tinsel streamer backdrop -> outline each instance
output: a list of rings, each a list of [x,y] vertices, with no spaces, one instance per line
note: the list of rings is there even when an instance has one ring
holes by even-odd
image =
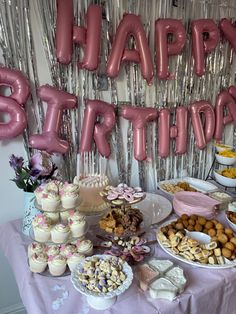
[[[34,122],[34,129],[27,129],[24,136],[26,149],[29,132],[34,133],[41,132],[45,109],[37,99],[35,92],[40,80],[38,77],[39,67],[46,67],[51,76],[46,83],[50,83],[59,88],[78,96],[78,109],[68,110],[63,113],[63,121],[60,135],[70,143],[70,148],[67,154],[63,156],[64,163],[65,177],[70,180],[76,175],[76,161],[86,99],[98,99],[115,104],[117,113],[117,123],[112,134],[111,141],[112,154],[107,163],[107,170],[114,183],[124,181],[132,185],[140,185],[148,191],[154,191],[157,187],[157,181],[187,175],[200,178],[205,178],[213,161],[214,153],[213,144],[208,144],[207,148],[201,151],[196,147],[191,122],[188,127],[189,140],[187,153],[179,156],[174,154],[175,144],[173,140],[171,146],[171,155],[167,158],[159,158],[157,149],[159,141],[156,122],[151,123],[147,128],[147,161],[139,162],[134,159],[133,148],[132,126],[130,122],[120,117],[122,105],[127,104],[134,106],[173,109],[172,123],[175,123],[174,109],[181,105],[188,107],[196,100],[208,100],[214,105],[218,93],[224,89],[235,83],[236,57],[227,41],[221,41],[215,50],[206,57],[206,74],[201,77],[195,75],[193,69],[191,37],[191,21],[203,18],[213,19],[218,25],[221,18],[230,18],[235,20],[236,14],[236,5],[234,0],[192,0],[188,1],[182,0],[113,0],[74,0],[74,24],[85,26],[85,15],[89,4],[96,4],[102,7],[103,15],[100,63],[96,71],[78,70],[77,63],[82,57],[82,49],[74,46],[72,62],[68,65],[61,65],[56,61],[55,43],[56,0],[4,0],[0,0],[1,4],[0,23],[0,43],[7,66],[20,69],[30,78],[32,95],[26,110],[31,106]],[[155,73],[152,86],[148,86],[141,74],[139,65],[130,63],[122,66],[118,79],[111,79],[106,76],[106,65],[116,30],[125,12],[140,15],[144,27],[155,67],[155,44],[154,40],[155,22],[158,18],[173,18],[181,20],[186,30],[187,36],[185,47],[181,55],[169,57],[169,69],[175,76],[175,80],[159,80]],[[35,46],[42,44],[45,54],[45,62],[40,65],[35,55]],[[235,144],[234,127],[231,125],[226,128],[225,137],[227,144]],[[35,28],[40,30],[41,42],[33,43]],[[99,155],[95,148],[95,163],[99,163]],[[131,37],[128,47],[133,48],[135,43]],[[32,12],[37,18],[32,22]]]
[[[43,110],[41,102],[37,100],[36,89],[39,85],[39,81],[37,69],[37,61],[36,61],[34,45],[32,37],[32,28],[29,9],[29,0],[18,0],[14,1],[8,0],[0,0],[0,46],[5,64],[7,67],[21,70],[30,81],[31,93],[26,105],[27,115],[31,122],[28,126],[23,135],[24,145],[28,159],[32,152],[29,146],[29,135],[33,132],[37,133],[42,130],[43,114]]]

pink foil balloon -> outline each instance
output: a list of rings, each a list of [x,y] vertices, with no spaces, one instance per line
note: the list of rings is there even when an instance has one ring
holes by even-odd
[[[121,114],[124,118],[130,120],[133,126],[133,133],[134,151],[134,155],[135,159],[141,161],[146,159],[147,158],[146,151],[146,139],[145,128],[148,122],[156,120],[158,115],[158,111],[156,109],[152,108],[141,108],[126,106],[124,106]]]
[[[84,47],[84,56],[82,62],[78,64],[82,68],[92,71],[97,69],[99,61],[100,53],[101,30],[102,22],[102,8],[97,5],[89,5],[87,12],[86,20],[87,28],[77,28],[75,25],[74,29],[73,38],[74,42],[80,42],[81,38],[84,38],[84,42],[82,42]],[[85,37],[84,35],[85,32]]]
[[[57,0],[57,10],[56,33],[56,52],[57,58],[60,63],[68,64],[71,62],[73,49],[73,42],[82,45],[84,52],[84,56],[82,62],[79,62],[79,67],[87,69],[91,71],[97,69],[99,60],[100,52],[101,31],[102,17],[102,12],[101,8],[97,5],[89,5],[87,12],[86,21],[86,27],[77,26],[73,26],[73,0]]]
[[[220,29],[221,29],[223,33],[225,38],[229,41],[235,53],[236,51],[236,25],[235,23],[231,23],[229,20],[225,18],[220,21]]]
[[[127,61],[131,61],[140,64],[142,76],[146,80],[148,84],[151,84],[154,73],[153,72],[153,66],[151,54],[145,32],[141,21],[139,16],[132,14],[124,14],[123,18],[120,23],[117,29],[114,41],[112,45],[112,49],[108,59],[107,70],[107,75],[113,78],[118,76],[120,70],[120,66],[121,62]],[[136,49],[128,51],[126,48],[127,41],[129,36],[134,36]]]
[[[192,50],[194,61],[194,65],[195,73],[199,76],[201,76],[205,74],[205,54],[207,54],[214,50],[218,43],[220,38],[220,35],[219,30],[217,26],[212,19],[200,19],[192,22]],[[208,38],[206,39],[203,38],[205,32],[206,33],[208,34]]]
[[[111,132],[115,124],[116,120],[115,111],[114,106],[105,102],[98,100],[87,100],[86,105],[83,122],[80,148],[80,152],[87,152],[92,150],[93,137],[94,138],[97,148],[99,152],[102,156],[109,157],[111,152],[109,143],[107,139],[108,136]],[[103,123],[96,123],[98,115],[103,117]]]
[[[195,137],[195,141],[198,148],[200,149],[204,149],[209,141],[213,138],[215,127],[215,115],[214,110],[211,104],[206,101],[199,101],[194,103],[190,106],[190,108],[191,116],[193,129]],[[201,117],[202,112],[204,115],[204,126],[203,128],[203,123]]]
[[[0,67],[0,86],[10,87],[11,91],[11,95],[7,97],[0,96],[0,112],[9,114],[10,121],[6,123],[4,122],[0,122],[0,139],[8,139],[16,137],[22,133],[27,124],[26,115],[24,110],[22,107],[27,100],[29,93],[29,85],[28,81],[20,71],[9,69],[5,67]]]
[[[215,105],[216,125],[214,137],[216,141],[221,141],[222,139],[224,128],[225,125],[234,121],[234,125],[236,126],[236,102],[235,104],[236,96],[236,89],[233,85],[227,90],[230,92],[224,91],[222,91],[217,97],[216,103]],[[226,108],[227,109],[227,113],[226,117],[224,114]]]
[[[176,139],[175,150],[175,154],[182,154],[186,153],[187,147],[187,136],[188,112],[187,108],[181,106],[176,109],[176,124],[170,127],[170,122],[171,114],[170,109],[164,109],[160,110],[159,117],[159,121],[158,136],[159,140],[158,145],[158,152],[159,156],[164,158],[170,155],[170,139]]]
[[[56,30],[56,55],[59,62],[65,64],[69,64],[71,61],[73,49],[73,40],[72,42],[73,36],[73,0],[57,0],[57,7]]]
[[[186,38],[186,34],[185,29],[183,25],[180,20],[174,19],[158,19],[155,23],[156,52],[157,75],[159,79],[166,79],[170,78],[170,74],[168,70],[168,60],[169,56],[173,55],[177,55],[181,53],[185,44]],[[174,39],[172,43],[168,43],[168,34],[173,34]]]
[[[28,81],[22,73],[22,72],[4,67],[0,67],[0,86],[3,86],[10,87],[12,92],[10,96],[9,97],[13,99],[19,104],[24,105],[25,101],[26,102],[29,95],[30,89],[29,83]]]
[[[0,122],[0,139],[8,139],[13,138],[21,134],[26,126],[27,125],[27,121],[25,112],[23,108],[14,100],[10,98],[0,96],[0,112],[7,113],[10,117],[10,121],[6,123],[2,122]]]
[[[61,121],[62,111],[66,109],[71,109],[76,107],[77,101],[75,96],[66,92],[62,91],[48,85],[45,85],[40,87],[38,91],[38,95],[41,100],[45,101],[48,105],[42,134],[38,135],[32,135],[29,140],[31,147],[41,150],[45,150],[49,153],[59,153],[63,154],[67,151],[69,146],[68,142],[59,138],[59,132]]]

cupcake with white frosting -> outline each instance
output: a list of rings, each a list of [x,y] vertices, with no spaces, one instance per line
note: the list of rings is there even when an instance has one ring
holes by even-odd
[[[78,185],[70,183],[65,183],[62,190],[60,192],[62,207],[66,209],[73,209],[77,206],[79,197],[79,189]]]
[[[68,256],[76,252],[77,252],[77,248],[76,245],[72,244],[63,244],[62,246],[61,244],[60,250],[60,254],[61,254],[67,258],[67,256]]]
[[[85,219],[85,216],[82,215],[77,212],[73,212],[75,213],[69,215],[68,221],[68,225],[69,225],[71,231],[72,237],[81,237],[85,234],[87,226],[87,223]]]
[[[44,244],[36,242],[32,242],[28,247],[28,258],[35,253],[40,254],[38,253],[43,253],[45,251],[45,247],[46,248]]]
[[[50,245],[49,247],[48,245],[46,252],[48,256],[55,256],[59,254],[60,254],[60,246],[58,245]]]
[[[59,194],[59,181],[55,180],[53,180],[49,182],[45,185],[45,192],[52,192],[58,194]]]
[[[41,206],[42,205],[42,201],[43,193],[45,188],[45,184],[42,184],[35,189],[34,194],[36,198],[37,203]]]
[[[44,253],[35,253],[29,258],[29,262],[30,270],[35,273],[41,273],[45,270],[47,266],[47,262],[48,258],[46,254]]]
[[[76,265],[83,259],[85,258],[85,256],[80,254],[76,252],[74,253],[72,253],[67,256],[67,263],[71,272],[75,269]]]
[[[77,241],[77,249],[78,253],[80,253],[82,255],[89,256],[93,254],[93,245],[92,241],[88,240],[89,239],[85,239],[87,240]]]
[[[60,219],[63,224],[67,224],[68,223],[68,219],[70,215],[71,214],[75,212],[74,210],[66,210],[64,211],[60,211]]]
[[[59,212],[44,212],[45,217],[49,218],[50,219],[52,224],[56,224],[58,223],[60,219],[60,215]]]
[[[67,264],[66,262],[66,258],[60,254],[59,255],[53,256],[49,256],[48,259],[48,263],[50,274],[53,276],[59,276],[63,274],[65,272]]]
[[[32,222],[33,229],[34,233],[35,240],[39,242],[46,242],[50,240],[51,236],[51,223],[48,218],[47,218],[42,214],[40,214],[36,216]]]
[[[51,233],[51,238],[54,243],[65,243],[68,239],[70,235],[70,229],[68,225],[61,224],[57,224],[52,228]]]
[[[59,194],[58,194],[54,192],[44,192],[43,195],[41,202],[42,204],[42,208],[44,211],[48,211],[52,212],[58,210],[58,208],[60,205],[60,199]]]

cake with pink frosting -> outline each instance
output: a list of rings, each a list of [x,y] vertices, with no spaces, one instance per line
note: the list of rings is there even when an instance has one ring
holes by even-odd
[[[108,177],[104,175],[89,175],[91,176],[81,177],[75,177],[73,182],[79,186],[80,190],[80,196],[82,201],[80,205],[80,209],[78,209],[82,212],[89,213],[103,211],[107,206],[100,194],[105,188],[109,183]]]

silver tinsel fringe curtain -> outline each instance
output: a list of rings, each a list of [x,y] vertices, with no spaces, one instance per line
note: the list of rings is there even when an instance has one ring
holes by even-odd
[[[236,19],[236,5],[235,1],[214,0],[210,1],[192,0],[188,1],[182,0],[99,0],[95,1],[83,0],[74,0],[74,23],[83,26],[87,9],[90,3],[101,5],[103,13],[100,63],[96,72],[78,69],[77,62],[81,55],[81,51],[78,47],[74,48],[73,60],[70,65],[62,65],[57,62],[55,52],[56,0],[0,0],[0,45],[6,66],[22,70],[31,82],[31,96],[26,106],[29,122],[28,127],[24,134],[24,142],[27,153],[31,154],[28,143],[28,138],[32,134],[41,132],[44,119],[45,107],[36,96],[36,89],[45,82],[74,94],[78,97],[79,108],[71,110],[64,111],[61,132],[61,137],[67,140],[70,144],[69,152],[63,156],[62,165],[66,179],[72,180],[76,173],[77,154],[86,99],[98,99],[116,104],[118,114],[123,104],[129,104],[135,106],[162,108],[175,108],[181,105],[188,106],[196,100],[208,100],[214,105],[218,93],[223,89],[235,84],[236,57],[227,41],[221,41],[214,51],[206,57],[206,74],[198,78],[193,71],[193,64],[191,56],[191,20],[203,18],[211,18],[217,23],[223,18]],[[116,126],[112,134],[111,141],[112,154],[107,163],[107,172],[114,182],[122,181],[132,185],[139,185],[150,192],[156,189],[158,181],[186,175],[205,179],[213,159],[213,151],[212,144],[202,151],[196,148],[191,123],[188,130],[189,138],[187,154],[177,156],[173,154],[174,143],[169,157],[164,159],[158,156],[157,147],[158,143],[157,126],[154,122],[147,127],[147,147],[148,157],[146,161],[139,162],[134,159],[133,148],[132,128],[131,124],[118,116]],[[159,18],[173,18],[180,19],[184,24],[187,34],[187,39],[183,54],[170,58],[170,70],[175,73],[175,80],[159,80],[154,76],[153,86],[148,86],[141,75],[139,65],[130,63],[122,66],[122,71],[117,79],[109,79],[105,74],[107,60],[118,24],[126,12],[140,15],[144,26],[153,58],[155,58],[154,31],[155,20]],[[224,135],[228,144],[235,144],[234,130],[232,125],[227,127]],[[39,46],[43,47],[44,56],[44,63],[40,55],[40,62],[37,54]],[[50,74],[47,79],[41,77],[45,71]],[[96,151],[94,160],[98,163],[99,155]],[[39,34],[37,38],[36,30]]]

